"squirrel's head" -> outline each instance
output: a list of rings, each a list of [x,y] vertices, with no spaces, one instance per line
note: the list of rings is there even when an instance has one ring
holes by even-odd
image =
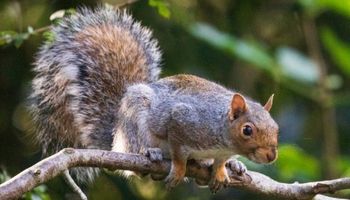
[[[278,134],[278,126],[271,116],[269,112],[272,106],[273,100],[273,94],[264,106],[261,105],[252,101],[247,101],[240,93],[235,93],[232,98],[230,108],[228,119],[229,121],[229,131],[233,139],[234,148],[237,153],[244,156],[257,163],[270,163],[276,160],[277,156]]]

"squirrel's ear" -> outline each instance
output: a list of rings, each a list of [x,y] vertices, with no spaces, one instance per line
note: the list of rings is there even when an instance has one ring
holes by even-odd
[[[244,97],[240,94],[239,93],[235,93],[233,96],[231,103],[230,119],[231,120],[237,119],[239,116],[241,114],[245,112],[246,112],[247,108],[246,102]]]
[[[264,109],[268,111],[270,111],[272,107],[273,103],[273,100],[274,94],[272,94],[264,106]]]

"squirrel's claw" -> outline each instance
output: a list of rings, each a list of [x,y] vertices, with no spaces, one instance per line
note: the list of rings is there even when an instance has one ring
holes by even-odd
[[[160,148],[148,148],[147,150],[146,148],[145,155],[146,156],[153,162],[161,161],[163,160],[162,151]]]
[[[217,169],[213,172],[210,182],[209,180],[209,187],[212,193],[215,193],[220,190],[229,183],[230,179],[228,175],[225,167],[224,166]]]
[[[241,176],[245,175],[244,174],[247,170],[246,166],[240,161],[236,159],[232,159],[226,162],[226,166],[233,171],[235,175]]]
[[[174,187],[180,183],[183,179],[183,177],[179,177],[175,176],[174,175],[170,173],[165,179],[166,189],[169,190],[173,189]]]
[[[227,175],[224,180],[219,180],[215,178],[211,178],[213,179],[209,182],[209,188],[211,191],[211,192],[215,194],[218,191],[225,187],[229,182],[229,178]]]

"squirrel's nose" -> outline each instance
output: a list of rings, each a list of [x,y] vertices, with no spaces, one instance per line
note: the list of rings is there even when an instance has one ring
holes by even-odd
[[[267,157],[268,162],[271,162],[275,160],[277,155],[276,150],[274,147],[272,150],[271,148],[271,151],[266,154],[266,159]]]

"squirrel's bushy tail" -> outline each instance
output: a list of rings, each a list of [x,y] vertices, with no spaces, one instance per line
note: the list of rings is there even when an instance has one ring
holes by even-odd
[[[65,18],[56,26],[52,28],[53,40],[45,43],[41,48],[36,58],[34,71],[35,77],[32,83],[33,91],[30,97],[30,108],[36,128],[35,133],[35,139],[42,147],[44,154],[50,154],[66,147],[85,148],[110,149],[112,141],[112,130],[117,120],[117,113],[120,101],[128,85],[141,82],[152,82],[157,80],[160,71],[159,64],[161,55],[158,48],[157,41],[151,38],[151,31],[143,27],[124,11],[115,10],[111,8],[100,7],[94,10],[83,8],[73,15]],[[87,176],[78,176],[83,181]]]

